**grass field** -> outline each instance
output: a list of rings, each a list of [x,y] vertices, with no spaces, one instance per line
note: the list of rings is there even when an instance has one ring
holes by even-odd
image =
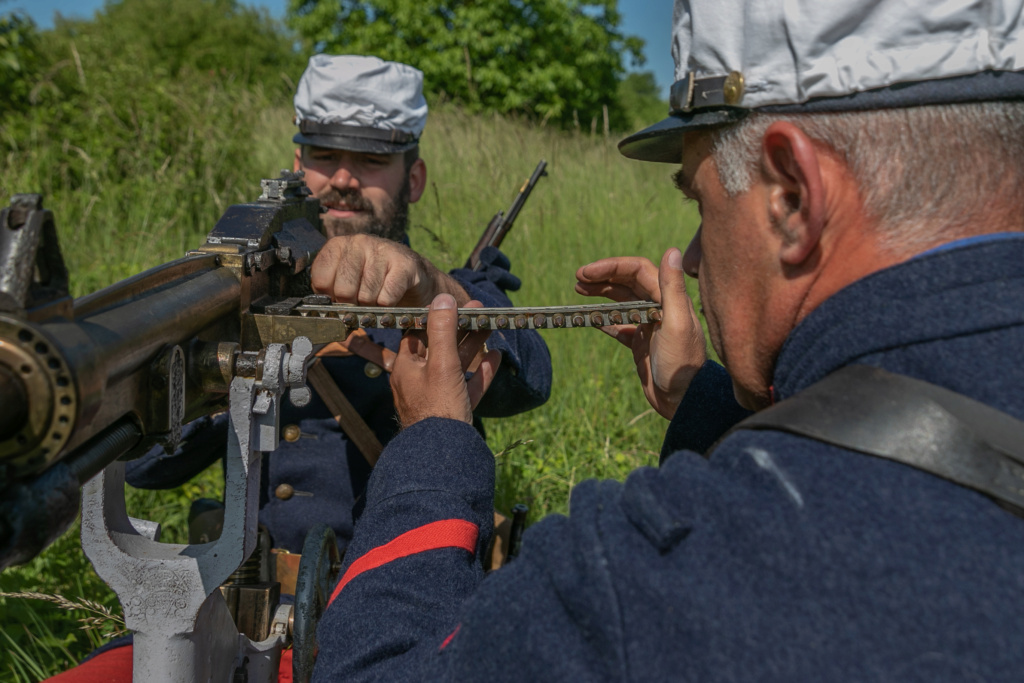
[[[635,163],[619,156],[614,140],[581,132],[565,132],[496,117],[470,117],[451,105],[433,109],[421,149],[429,169],[427,192],[411,213],[411,244],[443,268],[461,265],[492,213],[505,207],[541,157],[549,162],[549,177],[541,181],[504,247],[524,285],[514,296],[516,304],[553,305],[585,300],[572,292],[576,267],[607,255],[642,255],[657,261],[668,246],[684,247],[698,225],[695,211],[683,205],[670,183],[671,166]],[[218,158],[218,132],[197,119],[194,143],[174,158],[154,162],[146,148],[122,150],[119,154],[139,154],[137,173],[126,182],[107,181],[110,159],[80,140],[21,140],[7,154],[0,179],[0,200],[6,205],[13,192],[43,191],[57,221],[62,246],[72,274],[73,294],[79,296],[182,254],[199,243],[227,205],[257,197],[260,180],[291,164],[291,110],[284,106],[267,108],[257,99],[231,105],[245,110],[248,145],[242,152]],[[573,484],[590,477],[623,478],[634,468],[655,463],[666,423],[650,410],[640,390],[628,350],[593,329],[545,333],[555,369],[552,397],[545,407],[511,419],[487,421],[489,443],[496,453],[518,440],[526,442],[499,457],[498,508],[507,509],[517,501],[531,505],[531,522],[551,513],[566,513]],[[103,629],[79,630],[75,619],[89,614],[34,600],[0,599],[0,680],[33,681],[71,665],[101,642]],[[115,597],[99,581],[80,551],[77,526],[33,563],[0,573],[0,592],[34,591],[92,600],[120,612]],[[183,540],[188,500],[217,494],[220,470],[216,467],[183,488],[167,492],[130,491],[130,511],[164,523],[165,540]]]

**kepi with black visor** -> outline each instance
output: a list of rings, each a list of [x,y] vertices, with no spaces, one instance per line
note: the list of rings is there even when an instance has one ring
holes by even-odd
[[[713,3],[679,0],[675,3],[672,48],[676,79],[670,94],[669,117],[620,141],[619,149],[626,158],[678,164],[682,156],[683,132],[735,122],[754,112],[782,114],[857,111],[939,104],[1024,99],[1024,4],[1019,0],[955,0],[940,3],[929,0],[795,0],[791,2],[753,2],[746,0],[717,0]]]
[[[339,56],[319,54],[310,58],[307,68],[301,78],[294,98],[295,122],[299,129],[293,139],[296,144],[374,154],[394,154],[403,153],[417,146],[427,118],[427,105],[422,92],[423,75],[421,71],[405,64],[385,61],[376,57],[345,55]]]

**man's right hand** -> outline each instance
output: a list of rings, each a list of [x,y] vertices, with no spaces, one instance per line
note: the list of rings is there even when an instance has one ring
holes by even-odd
[[[663,255],[660,269],[647,259],[636,257],[620,257],[603,259],[580,268],[577,272],[576,292],[588,296],[602,296],[617,301],[649,300],[662,304],[663,316],[662,322],[633,325],[604,326],[600,329],[631,349],[646,398],[659,414],[671,420],[693,378],[707,359],[706,344],[699,318],[686,292],[681,251],[673,247]]]
[[[402,427],[406,428],[428,417],[439,417],[453,419],[472,424],[473,410],[489,386],[500,364],[501,354],[494,350],[487,351],[485,344],[488,332],[461,333],[458,329],[458,312],[455,300],[449,295],[439,295],[432,303],[429,310],[425,335],[420,332],[409,333],[403,337],[391,377],[396,409]],[[466,370],[482,350],[483,356],[478,368],[467,382]],[[480,302],[470,301],[468,307],[480,307]]]
[[[334,237],[327,242],[314,261],[311,271],[313,291],[330,295],[335,302],[363,305],[425,307],[439,294],[451,294],[460,306],[471,300],[464,288],[453,278],[437,269],[430,261],[398,242],[370,235],[358,234]]]

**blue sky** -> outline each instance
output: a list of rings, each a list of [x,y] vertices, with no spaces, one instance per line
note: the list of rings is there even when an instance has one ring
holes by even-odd
[[[625,33],[641,37],[646,41],[645,53],[648,63],[641,69],[653,71],[657,81],[666,97],[673,78],[673,67],[669,47],[673,0],[620,0],[619,8],[623,16],[623,29]],[[42,28],[52,28],[54,12],[60,12],[63,16],[88,17],[103,5],[103,0],[0,0],[0,11],[8,11],[16,8],[25,11]],[[283,17],[287,0],[241,0],[247,4],[266,7],[276,17]]]

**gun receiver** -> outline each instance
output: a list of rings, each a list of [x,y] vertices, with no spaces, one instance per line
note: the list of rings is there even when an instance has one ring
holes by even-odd
[[[490,221],[480,239],[474,248],[464,267],[473,270],[481,270],[480,254],[487,246],[500,247],[504,238],[511,229],[519,213],[525,204],[538,180],[542,177],[547,175],[545,160],[541,160],[531,175],[524,183],[507,212],[498,211]]]
[[[5,274],[0,283],[0,402],[4,407],[0,432],[0,567],[29,560],[70,525],[78,509],[78,487],[120,456],[160,443],[172,450],[177,443],[182,423],[224,407],[231,378],[246,366],[244,351],[257,351],[262,347],[245,346],[243,316],[260,298],[279,298],[302,288],[308,266],[324,241],[319,229],[319,202],[310,199],[301,178],[290,173],[263,183],[264,193],[257,202],[230,207],[197,251],[73,302],[67,293],[67,273],[58,247],[52,212],[43,209],[40,195],[18,195],[0,215],[0,250]],[[54,489],[63,491],[61,505],[54,506]]]
[[[262,181],[263,193],[255,203],[231,206],[196,252],[72,302],[51,212],[44,210],[40,195],[18,195],[0,217],[0,406],[0,561],[0,567],[29,560],[67,529],[82,506],[82,546],[98,573],[120,598],[127,626],[135,633],[134,679],[151,683],[233,679],[266,682],[276,679],[281,653],[289,641],[291,620],[316,621],[312,604],[278,605],[274,584],[240,585],[237,570],[255,550],[261,453],[277,448],[281,400],[286,391],[297,406],[310,400],[304,371],[313,349],[307,338],[262,346],[247,322],[250,310],[290,296],[310,294],[307,268],[323,244],[319,201],[310,198],[301,175],[283,171],[280,178]],[[168,450],[178,445],[182,423],[228,406],[231,426],[226,455],[224,523],[218,539],[188,545],[160,544],[158,523],[130,518],[125,511],[123,457],[161,443]]]

